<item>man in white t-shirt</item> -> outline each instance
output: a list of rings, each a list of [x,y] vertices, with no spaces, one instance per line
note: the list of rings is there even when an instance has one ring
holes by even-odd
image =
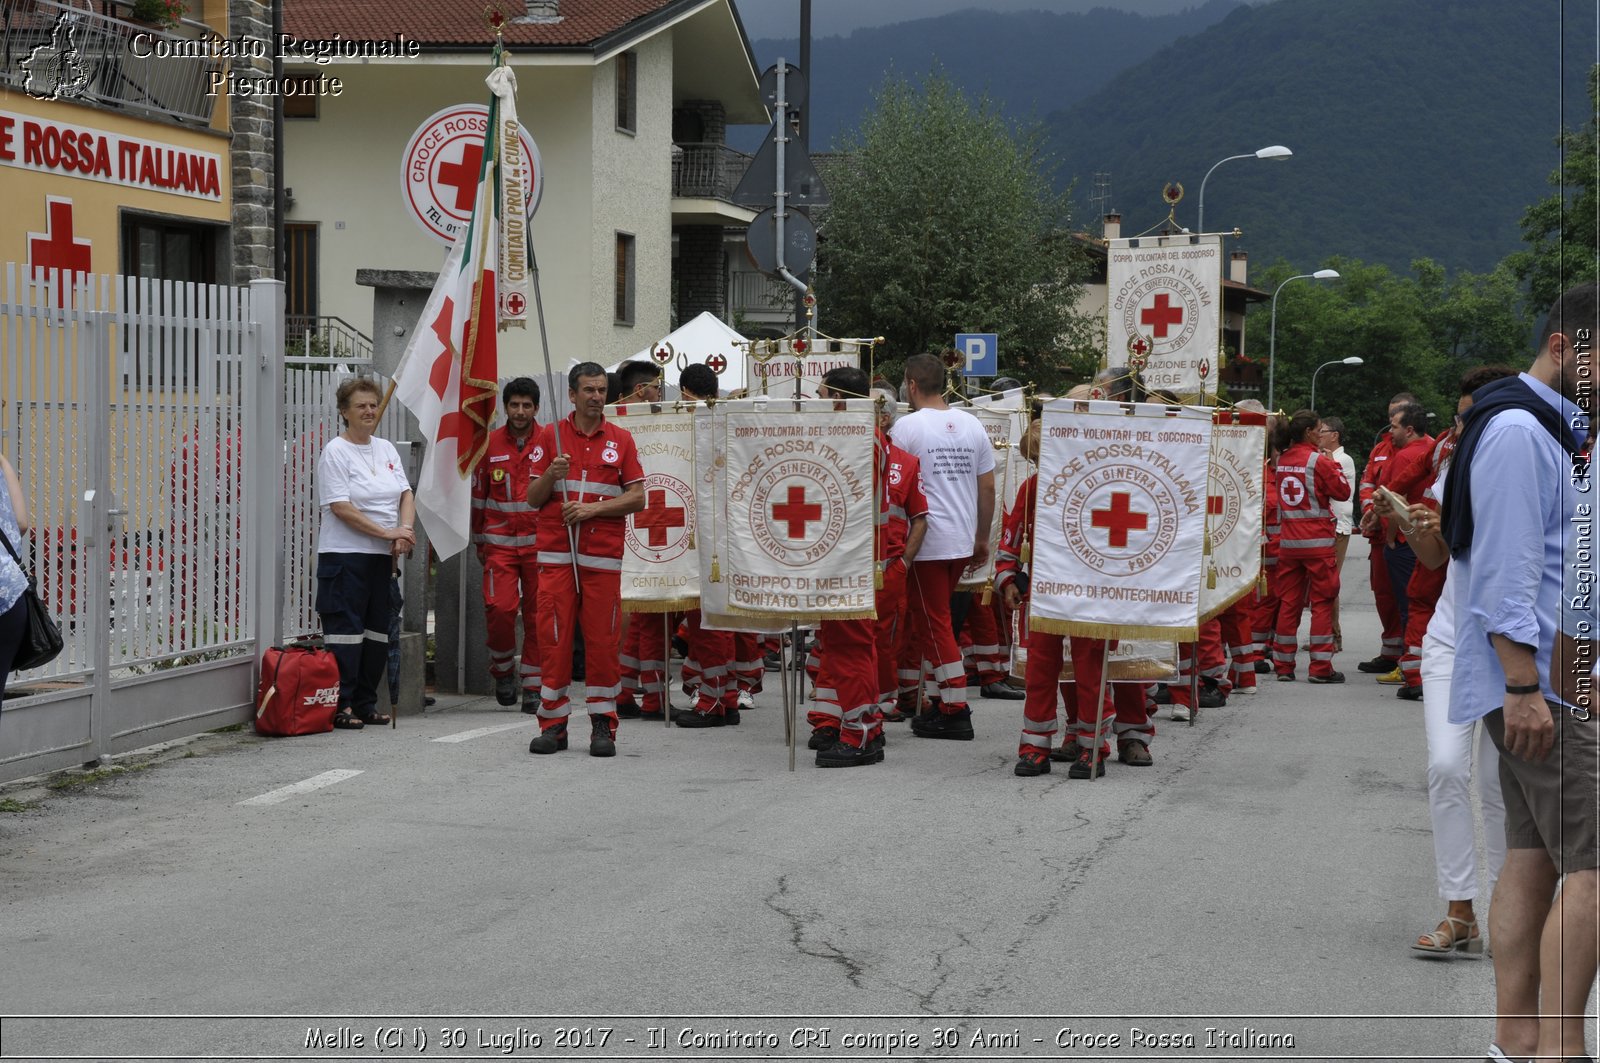
[[[938,710],[915,716],[911,730],[919,737],[970,740],[974,737],[967,697],[965,667],[951,624],[950,602],[961,573],[971,563],[982,564],[990,551],[989,534],[995,499],[993,449],[983,425],[971,414],[950,407],[943,397],[945,370],[941,359],[931,354],[917,354],[906,361],[905,388],[913,412],[898,419],[891,432],[893,442],[919,459],[928,512],[926,536],[906,582],[912,638],[940,689]]]

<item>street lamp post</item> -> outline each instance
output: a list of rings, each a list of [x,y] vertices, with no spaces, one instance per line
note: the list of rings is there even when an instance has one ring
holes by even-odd
[[[1255,152],[1227,157],[1215,163],[1203,178],[1199,196],[1199,214],[1198,233],[1205,233],[1204,222],[1204,199],[1206,182],[1217,167],[1228,161],[1248,158],[1271,159],[1283,159],[1292,156],[1292,151],[1284,145],[1271,145]]]
[[[1323,368],[1331,365],[1340,364],[1353,366],[1363,364],[1364,360],[1358,356],[1351,356],[1343,359],[1333,360],[1318,366],[1314,372],[1311,387],[1311,397],[1310,408],[1315,411],[1316,407],[1315,397],[1317,376]]]
[[[1269,332],[1269,359],[1267,406],[1269,414],[1276,409],[1274,402],[1275,362],[1275,338],[1276,304],[1278,296],[1286,285],[1295,280],[1302,279],[1316,279],[1320,280],[1337,279],[1341,275],[1334,269],[1322,269],[1310,274],[1295,275],[1288,278],[1278,286],[1273,295],[1271,303],[1271,318]]]

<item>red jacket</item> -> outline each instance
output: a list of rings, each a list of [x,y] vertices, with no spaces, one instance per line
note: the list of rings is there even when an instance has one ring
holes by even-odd
[[[1335,520],[1329,502],[1351,498],[1351,488],[1337,462],[1321,453],[1309,443],[1301,442],[1292,446],[1279,457],[1277,466],[1278,496],[1281,508],[1280,557],[1334,557],[1335,537]]]
[[[1393,453],[1393,448],[1389,428],[1385,428],[1380,434],[1371,451],[1364,469],[1359,487],[1359,504],[1354,515],[1358,525],[1371,506],[1371,498],[1383,466]],[[1379,531],[1366,536],[1374,542],[1381,541],[1383,534]]]
[[[471,541],[480,545],[517,548],[532,548],[535,543],[537,512],[527,503],[527,493],[533,465],[534,441],[541,430],[534,424],[522,447],[517,447],[505,425],[490,432],[486,453],[473,473],[472,488]]]
[[[559,452],[571,456],[566,479],[555,484],[544,506],[539,510],[536,536],[539,564],[567,565],[571,563],[571,548],[561,509],[565,501],[596,502],[619,497],[628,485],[645,479],[632,434],[604,417],[592,435],[580,434],[571,415],[559,423]],[[586,567],[620,572],[626,521],[624,516],[591,519],[576,526],[578,565]],[[531,474],[542,476],[557,452],[557,426],[552,424],[541,427],[533,449]]]
[[[1377,484],[1384,487],[1405,498],[1409,505],[1423,501],[1423,493],[1432,481],[1433,475],[1432,460],[1434,441],[1432,437],[1424,435],[1393,451],[1378,473]],[[1396,533],[1394,539],[1403,543],[1405,537]],[[1385,527],[1385,541],[1388,541],[1389,529]]]
[[[909,520],[927,515],[928,506],[920,484],[920,463],[916,457],[896,446],[880,432],[879,444],[883,451],[884,470],[882,503],[883,519],[878,529],[877,558],[882,563],[902,556],[909,533]]]
[[[993,587],[996,592],[1002,591],[1006,584],[1014,580],[1023,580],[1018,589],[1026,596],[1031,565],[1022,563],[1021,552],[1023,544],[1032,541],[1033,519],[1033,497],[1038,479],[1036,474],[1023,481],[1012,507],[1006,514],[997,551]]]
[[[1279,500],[1276,467],[1273,459],[1269,457],[1265,459],[1263,482],[1263,518],[1262,533],[1264,545],[1263,562],[1268,568],[1277,566],[1281,536],[1281,505]]]

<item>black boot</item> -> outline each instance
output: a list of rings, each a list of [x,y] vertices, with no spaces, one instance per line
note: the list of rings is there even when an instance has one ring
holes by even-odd
[[[612,731],[612,722],[610,716],[597,714],[591,717],[592,725],[592,734],[590,744],[590,757],[612,757],[616,755],[616,746]]]

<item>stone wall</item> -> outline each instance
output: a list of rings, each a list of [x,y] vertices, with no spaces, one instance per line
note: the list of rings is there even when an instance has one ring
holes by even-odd
[[[271,279],[276,275],[277,255],[274,221],[276,175],[274,171],[274,97],[236,95],[229,98],[233,202],[231,244],[232,283],[242,285],[257,279]],[[271,41],[273,28],[270,3],[259,0],[229,0],[229,36]],[[233,70],[241,76],[270,77],[273,73],[273,59],[269,58],[235,58],[230,60]]]

